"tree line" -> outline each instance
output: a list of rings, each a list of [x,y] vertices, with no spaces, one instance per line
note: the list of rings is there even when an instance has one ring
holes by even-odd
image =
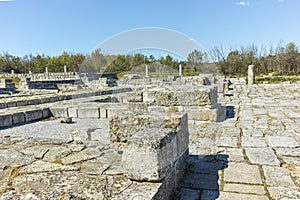
[[[164,57],[156,58],[152,55],[146,56],[142,54],[126,55],[104,55],[99,48],[88,55],[80,54],[81,53],[73,54],[65,52],[58,56],[34,55],[30,54],[23,57],[15,56],[5,53],[0,54],[0,72],[10,73],[13,69],[17,73],[27,73],[30,71],[33,73],[40,73],[45,72],[46,66],[50,72],[63,72],[65,64],[70,72],[84,72],[97,73],[114,72],[118,73],[132,70],[136,66],[147,64],[157,64],[177,70],[180,64],[186,74],[209,73],[219,73],[229,77],[238,76],[245,76],[247,73],[247,69],[250,64],[254,64],[258,74],[269,74],[271,73],[279,75],[299,75],[300,71],[300,53],[298,48],[295,43],[291,42],[285,45],[279,43],[275,48],[271,46],[269,47],[262,46],[258,47],[253,44],[248,46],[230,50],[228,54],[223,50],[222,46],[215,47],[208,53],[202,52],[195,50],[190,53],[184,61],[176,60],[172,56],[168,55]]]
[[[213,61],[217,66],[220,73],[226,75],[230,77],[235,76],[246,76],[247,72],[248,66],[252,64],[255,65],[255,70],[258,75],[266,75],[270,74],[277,75],[300,75],[300,53],[298,48],[295,43],[291,42],[284,45],[280,42],[275,48],[272,46],[268,47],[264,46],[258,47],[253,44],[246,47],[242,46],[238,49],[233,50],[227,55],[225,54],[223,49],[221,46],[213,48],[210,52],[211,57]]]

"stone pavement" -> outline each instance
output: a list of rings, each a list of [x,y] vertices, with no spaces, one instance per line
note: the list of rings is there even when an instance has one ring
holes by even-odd
[[[229,117],[225,122],[219,123],[202,123],[190,122],[190,156],[188,160],[188,169],[181,183],[181,187],[177,192],[178,199],[187,200],[197,199],[208,200],[218,199],[223,200],[257,199],[255,200],[282,199],[300,199],[300,84],[257,85],[249,86],[242,84],[236,79],[233,87],[226,95],[225,99],[227,107],[227,113]]]

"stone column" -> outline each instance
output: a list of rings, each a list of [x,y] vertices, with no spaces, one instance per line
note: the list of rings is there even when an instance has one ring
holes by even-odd
[[[255,82],[255,66],[253,65],[249,65],[248,68],[248,85],[253,85]]]
[[[146,78],[150,77],[149,76],[149,72],[148,65],[146,65]]]
[[[48,74],[48,67],[45,68],[45,73]]]
[[[182,77],[182,65],[180,63],[179,68],[179,76]]]
[[[68,66],[64,65],[64,71],[65,75],[67,72],[67,67]]]

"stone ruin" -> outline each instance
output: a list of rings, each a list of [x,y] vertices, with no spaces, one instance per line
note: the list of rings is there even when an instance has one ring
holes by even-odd
[[[223,94],[225,85],[223,79],[210,75],[203,75],[192,77],[170,77],[166,80],[143,78],[132,76],[116,82],[116,86],[109,89],[106,81],[101,77],[98,82],[85,80],[88,90],[80,90],[56,95],[50,94],[43,96],[28,96],[24,99],[19,98],[9,99],[0,99],[0,128],[9,127],[52,117],[57,118],[71,118],[76,121],[78,119],[97,119],[106,121],[108,125],[107,135],[98,136],[89,134],[79,136],[79,140],[101,140],[103,144],[110,145],[122,154],[121,162],[124,175],[129,179],[141,183],[147,183],[155,185],[149,199],[170,199],[178,185],[180,179],[184,173],[186,165],[185,161],[189,154],[189,126],[196,121],[221,121],[225,120],[226,110],[219,101]],[[133,199],[129,188],[113,197],[113,199]],[[30,90],[32,81],[24,77]],[[46,87],[41,79],[40,80],[41,87]],[[6,108],[17,108],[7,111]],[[74,84],[74,76],[71,83]],[[102,84],[100,92],[99,84]]]

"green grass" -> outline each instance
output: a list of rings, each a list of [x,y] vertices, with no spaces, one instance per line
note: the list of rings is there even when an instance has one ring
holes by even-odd
[[[288,82],[294,83],[298,81],[300,81],[300,76],[272,76],[268,77],[259,77],[255,78],[255,83],[259,83],[257,84],[263,83],[274,84],[279,83],[286,82],[290,81]]]
[[[0,79],[11,79],[12,81],[16,86],[19,85],[20,81],[21,80],[17,77],[11,77],[13,78],[5,77],[0,77]]]

